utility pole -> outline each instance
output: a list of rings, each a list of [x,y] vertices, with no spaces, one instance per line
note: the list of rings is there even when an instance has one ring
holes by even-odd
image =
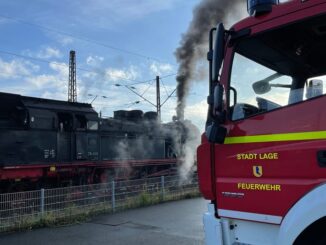
[[[71,50],[70,52],[69,67],[69,75],[68,94],[68,102],[77,102],[77,94],[76,75],[76,58],[75,51]]]
[[[156,89],[157,101],[156,105],[157,109],[158,120],[161,121],[161,109],[160,94],[160,80],[159,76],[156,76]]]

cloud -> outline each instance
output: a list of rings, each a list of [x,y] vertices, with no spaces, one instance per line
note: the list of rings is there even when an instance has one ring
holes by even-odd
[[[157,75],[160,76],[165,74],[170,73],[174,70],[172,65],[168,63],[166,63],[152,62],[150,66],[150,70],[153,75]]]
[[[55,87],[59,88],[61,86],[57,86],[58,82],[57,83],[58,79],[57,77],[53,75],[52,75],[43,74],[32,77],[30,77],[26,78],[26,80],[29,84],[33,86],[37,89],[47,89],[51,87]]]
[[[24,55],[41,59],[47,59],[57,58],[61,58],[63,55],[59,49],[47,46],[48,47],[43,47],[38,51],[25,50],[23,51],[23,55]]]
[[[62,34],[52,31],[48,30],[44,30],[44,35],[50,39],[55,41],[59,43],[60,45],[64,47],[74,43],[75,42],[75,38],[71,36],[68,35],[68,32],[66,36],[63,32]],[[42,21],[51,23],[51,19],[47,19],[45,18]],[[59,27],[58,29],[53,29],[56,31],[60,32],[60,31]],[[56,21],[57,23],[57,18]],[[54,24],[53,26],[55,26]]]
[[[77,84],[77,87],[84,86],[84,89],[78,90],[78,96],[85,99],[87,101],[91,101],[87,94],[98,95],[96,102],[100,99],[101,96],[105,96],[110,95],[110,106],[112,106],[112,102],[111,95],[117,90],[117,97],[123,102],[120,105],[132,102],[137,100],[134,95],[123,86],[118,87],[114,84],[126,85],[124,84],[130,84],[137,80],[141,78],[141,71],[139,66],[130,66],[125,68],[119,69],[118,68],[94,66],[90,71],[82,72],[81,77],[83,80],[82,84]],[[89,56],[87,60],[89,64],[99,63],[102,59],[102,57],[97,56]]]
[[[137,79],[140,75],[140,73],[139,69],[134,66],[130,66],[129,68],[125,69],[119,69],[109,68],[105,69],[105,79],[109,81],[115,82],[123,80],[133,80]]]
[[[51,69],[59,73],[58,75],[62,77],[68,78],[69,74],[69,68],[68,64],[64,63],[65,62],[60,63],[56,62],[57,63],[50,63],[49,66]]]
[[[18,59],[15,60],[15,59],[8,62],[5,61],[0,58],[0,78],[12,79],[15,78],[23,76],[29,76],[34,72],[39,70],[39,66],[32,64],[31,62]]]
[[[74,41],[75,40],[71,37],[59,34],[55,35],[54,37],[62,46],[66,46],[73,43]]]
[[[100,56],[96,56],[97,55],[93,56],[88,56],[86,59],[86,63],[91,66],[98,66],[103,62],[104,58]]]
[[[67,99],[67,93],[63,93],[63,91],[58,91],[54,90],[52,91],[48,90],[44,92],[43,92],[40,97],[48,99],[52,99],[66,101]]]
[[[47,47],[43,49],[38,53],[37,57],[40,58],[46,59],[55,58],[61,58],[63,56],[59,49],[54,48],[50,47]]]
[[[55,72],[55,74],[40,74],[28,77],[24,80],[36,89],[40,90],[44,90],[45,93],[48,89],[57,89],[59,90],[63,88],[67,88],[69,70],[66,64],[64,63],[50,63],[49,66],[51,70]]]

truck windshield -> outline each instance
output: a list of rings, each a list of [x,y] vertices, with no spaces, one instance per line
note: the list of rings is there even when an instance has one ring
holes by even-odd
[[[242,119],[260,113],[264,113],[281,107],[290,105],[325,94],[326,78],[326,16],[319,16],[319,17],[292,24],[285,27],[260,34],[241,40],[236,44],[231,73],[230,80],[231,91],[230,96],[230,110],[232,120]]]

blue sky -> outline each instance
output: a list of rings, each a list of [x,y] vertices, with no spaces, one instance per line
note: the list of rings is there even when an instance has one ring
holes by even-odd
[[[78,102],[90,102],[98,95],[93,105],[97,111],[102,111],[103,116],[112,116],[114,110],[125,109],[141,109],[145,111],[156,110],[153,106],[135,95],[123,86],[117,87],[116,83],[126,85],[144,81],[148,82],[133,85],[136,91],[155,104],[155,84],[153,80],[157,74],[164,77],[161,89],[162,101],[174,90],[176,84],[174,75],[177,71],[177,66],[174,55],[174,51],[179,45],[182,33],[185,33],[192,18],[192,9],[201,1],[197,0],[94,0],[90,1],[82,0],[59,1],[41,0],[28,1],[24,0],[6,1],[0,1],[0,73],[1,91],[31,96],[63,100],[67,100],[68,71],[69,51],[75,49],[77,57],[77,74]],[[202,81],[194,82],[189,96],[185,116],[203,130],[206,112],[207,81]],[[176,98],[172,97],[162,108],[162,118],[165,122],[170,121],[175,112]],[[203,67],[208,70],[208,65]],[[133,103],[139,101],[138,105]]]

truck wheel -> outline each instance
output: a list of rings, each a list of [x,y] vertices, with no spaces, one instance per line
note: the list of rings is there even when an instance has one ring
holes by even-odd
[[[326,225],[326,217],[325,217],[316,221],[304,230],[297,238],[294,243],[294,245],[308,245],[306,244],[313,245],[325,245],[326,243],[326,236],[324,228]]]
[[[295,242],[294,245],[309,245],[307,244],[312,245],[325,245],[326,243],[326,235],[322,236],[324,237],[317,237],[309,239],[300,240]]]

